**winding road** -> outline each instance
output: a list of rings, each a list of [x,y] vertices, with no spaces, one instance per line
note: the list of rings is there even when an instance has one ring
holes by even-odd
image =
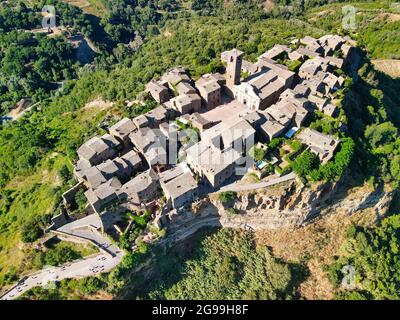
[[[66,264],[58,267],[48,267],[25,277],[0,297],[0,300],[9,300],[17,298],[27,291],[37,286],[50,287],[57,281],[70,278],[82,278],[96,275],[104,272],[108,272],[118,265],[125,254],[105,236],[97,230],[99,223],[99,219],[96,215],[91,215],[63,226],[56,230],[61,236],[77,238],[87,241],[97,246],[101,252]]]
[[[24,293],[34,287],[41,286],[50,288],[54,285],[55,281],[59,281],[63,279],[74,278],[82,278],[96,275],[100,273],[109,271],[119,264],[123,256],[122,251],[113,257],[105,254],[98,254],[58,267],[49,267],[28,276],[24,278],[20,281],[0,298],[2,300],[11,300],[19,297]]]

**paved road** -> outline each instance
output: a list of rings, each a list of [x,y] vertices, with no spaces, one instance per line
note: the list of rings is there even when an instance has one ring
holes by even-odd
[[[92,214],[81,219],[74,221],[59,228],[55,231],[62,233],[58,235],[63,237],[73,236],[72,240],[77,237],[84,240],[89,240],[93,244],[99,248],[104,250],[112,255],[119,250],[110,240],[99,231],[97,231],[101,229],[101,222],[99,216],[96,214]]]
[[[61,280],[69,278],[80,278],[97,275],[96,274],[109,271],[119,264],[124,254],[116,245],[112,244],[110,240],[99,232],[93,229],[99,226],[99,219],[97,215],[91,215],[76,221],[57,229],[67,235],[69,234],[94,241],[100,247],[106,250],[111,254],[101,253],[97,254],[78,260],[71,262],[59,267],[50,267],[42,270],[30,275],[21,281],[5,294],[0,297],[0,300],[8,300],[17,298],[30,289],[37,286],[45,286]]]
[[[296,177],[295,172],[294,174],[293,172],[286,175],[267,181],[265,181],[253,184],[241,184],[235,183],[222,187],[217,193],[229,191],[239,192],[242,191],[254,190],[264,188],[295,179]]]
[[[60,267],[49,267],[33,274],[22,280],[4,295],[0,299],[3,300],[9,300],[17,298],[30,289],[37,286],[44,286],[42,287],[51,286],[56,281],[69,278],[80,278],[92,276],[100,273],[109,271],[119,264],[123,256],[123,252],[119,252],[116,256],[112,258],[108,255],[104,254],[99,254],[75,261]]]

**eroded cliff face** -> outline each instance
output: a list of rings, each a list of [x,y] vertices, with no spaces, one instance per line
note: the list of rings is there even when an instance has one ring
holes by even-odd
[[[218,215],[221,226],[227,227],[251,229],[256,230],[286,228],[291,227],[300,227],[311,222],[318,217],[339,212],[345,212],[350,215],[363,210],[373,210],[378,220],[385,215],[393,199],[395,191],[383,188],[375,190],[367,186],[347,189],[342,183],[322,183],[307,187],[297,181],[270,189],[239,193],[236,199],[223,204],[219,200],[218,195],[214,194],[193,205],[191,214],[187,216],[198,219],[207,218]]]

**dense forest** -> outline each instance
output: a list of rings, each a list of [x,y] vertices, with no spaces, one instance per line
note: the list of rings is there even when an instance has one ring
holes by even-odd
[[[343,172],[361,175],[363,180],[376,185],[387,183],[397,187],[400,180],[399,96],[400,82],[374,69],[369,59],[382,58],[399,58],[400,38],[392,36],[399,32],[400,22],[383,18],[372,24],[371,11],[366,11],[356,17],[361,25],[356,34],[340,29],[340,6],[342,1],[275,1],[274,9],[264,10],[263,1],[250,1],[194,0],[189,7],[181,1],[147,1],[119,0],[103,1],[107,10],[101,18],[94,17],[61,1],[37,1],[33,6],[25,1],[0,4],[0,115],[7,113],[23,98],[30,97],[41,104],[19,120],[0,125],[0,276],[19,275],[30,268],[23,259],[22,241],[30,243],[39,237],[50,217],[56,213],[61,200],[61,193],[71,185],[71,170],[77,147],[93,134],[104,132],[103,128],[122,115],[138,115],[148,109],[139,106],[127,107],[125,101],[135,99],[149,80],[175,65],[184,65],[194,78],[208,72],[222,71],[219,53],[235,46],[245,52],[246,59],[253,60],[276,43],[287,44],[295,37],[309,35],[318,37],[326,33],[351,34],[367,52],[357,78],[346,86],[342,102],[343,122],[317,118],[312,125],[317,130],[328,133],[343,125],[347,128],[341,149],[332,163],[322,167],[307,153],[294,166],[299,173],[311,181],[339,179]],[[211,283],[220,283],[219,289],[212,293],[217,298],[224,294],[232,298],[255,297],[293,297],[293,271],[289,266],[276,261],[264,247],[251,251],[259,269],[276,266],[283,278],[279,281],[267,273],[268,278],[252,278],[247,270],[248,266],[244,256],[250,254],[245,250],[254,245],[249,237],[224,231],[207,240],[187,264],[182,263],[181,276],[167,288],[155,285],[145,293],[134,287],[132,297],[200,298],[204,288],[198,280],[201,276]],[[82,65],[77,61],[74,49],[66,33],[56,36],[24,32],[40,27],[40,9],[45,4],[56,4],[60,25],[67,26],[72,34],[82,34],[100,49],[91,65]],[[231,256],[224,247],[220,248],[224,255],[218,256],[209,247],[226,238],[244,245]],[[96,286],[105,289],[108,279],[98,280],[87,280],[93,288],[84,293],[80,282],[62,282],[61,288],[76,288],[77,295],[95,292]],[[115,103],[109,110],[92,110],[83,107],[89,102],[98,98]],[[215,264],[227,271],[225,278],[207,271],[207,264]],[[261,293],[255,280],[269,284],[268,290]],[[376,2],[361,3],[359,7],[368,10],[375,8]],[[234,270],[231,263],[235,258],[243,262],[240,270]],[[383,293],[375,293],[365,285],[369,297],[382,297]],[[229,285],[235,277],[240,279],[235,286]],[[242,289],[246,284],[252,288],[248,293]],[[47,257],[39,257],[38,263],[46,261]],[[388,234],[393,231],[394,227],[385,229]],[[323,15],[315,15],[322,10],[327,13]]]
[[[400,241],[400,215],[394,215],[384,220],[379,227],[371,228],[361,228],[353,225],[349,230],[346,242],[343,244],[340,256],[336,257],[336,261],[327,267],[332,283],[338,288],[342,282],[343,276],[342,269],[346,266],[352,266],[354,271],[354,276],[350,275],[348,284],[352,286],[351,290],[339,290],[336,297],[340,299],[359,300],[373,299],[382,300],[398,300],[400,297],[400,280],[398,272],[400,265],[399,255]]]
[[[157,281],[146,281],[142,284],[140,279],[132,280],[133,286],[132,295],[138,295],[142,298],[178,300],[201,300],[205,299],[220,300],[226,299],[231,300],[249,299],[264,300],[289,299],[295,296],[296,287],[301,279],[301,273],[296,267],[277,261],[265,246],[256,246],[252,234],[248,233],[235,231],[231,229],[223,229],[215,234],[204,239],[196,250],[193,258],[180,263],[168,256],[159,256],[160,263],[156,262],[162,269],[158,269]],[[169,279],[169,283],[164,282],[165,278]]]
[[[61,81],[75,78],[79,66],[73,46],[64,34],[54,37],[44,32],[35,33],[31,31],[40,28],[42,23],[41,8],[45,2],[37,3],[32,7],[28,7],[24,2],[20,1],[16,3],[0,3],[0,116],[12,109],[18,101],[24,98],[31,98],[35,103],[48,98],[51,92],[59,88]],[[69,26],[73,34],[77,30],[86,36],[91,37],[93,30],[90,23],[77,8],[68,6],[61,2],[57,4],[58,25]]]

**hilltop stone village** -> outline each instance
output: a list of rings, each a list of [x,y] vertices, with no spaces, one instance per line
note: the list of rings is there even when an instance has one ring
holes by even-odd
[[[326,35],[318,39],[307,37],[293,40],[290,46],[278,44],[260,56],[255,63],[243,59],[244,53],[235,48],[221,53],[221,59],[226,68],[225,73],[206,74],[194,81],[183,67],[176,67],[166,72],[161,78],[150,81],[146,86],[146,94],[160,105],[156,108],[133,119],[124,118],[110,127],[107,134],[93,137],[77,150],[79,158],[75,165],[74,174],[79,183],[63,196],[66,208],[70,207],[77,190],[84,188],[89,205],[87,211],[100,218],[102,231],[113,230],[126,211],[135,213],[150,212],[153,223],[162,229],[182,219],[196,202],[212,193],[227,190],[248,173],[256,175],[260,181],[281,181],[295,178],[284,156],[268,153],[268,144],[272,139],[280,137],[299,141],[302,147],[299,151],[309,150],[318,156],[322,164],[331,160],[340,144],[340,139],[306,127],[307,121],[316,111],[328,117],[337,117],[339,113],[336,96],[337,92],[344,87],[346,79],[342,69],[351,66],[356,47],[348,39],[335,35]],[[66,211],[53,219],[52,229],[57,229],[68,221]],[[254,147],[265,151],[265,158],[255,161],[249,154]],[[295,156],[300,153],[289,149],[288,153]]]

